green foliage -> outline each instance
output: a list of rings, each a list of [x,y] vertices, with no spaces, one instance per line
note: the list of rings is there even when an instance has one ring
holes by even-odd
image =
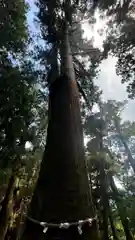
[[[112,17],[108,24],[107,38],[104,43],[104,56],[106,56],[108,52],[112,54],[113,56],[117,57],[117,61],[116,70],[117,74],[121,76],[122,82],[123,83],[128,83],[127,85],[127,89],[130,98],[134,98],[135,90],[135,84],[134,80],[135,74],[135,66],[134,68],[135,62],[134,48],[135,46],[135,39],[134,32],[135,20],[133,12],[134,10],[134,6],[133,1],[128,0],[130,1],[125,1],[122,7],[116,7],[116,9],[110,9],[110,14]]]
[[[9,1],[3,0],[0,4],[0,32],[1,36],[0,43],[0,49],[1,53],[0,58],[0,185],[1,183],[0,195],[1,199],[4,196],[8,182],[9,177],[12,173],[13,163],[19,163],[19,196],[27,206],[32,195],[35,184],[37,179],[46,139],[47,123],[47,111],[48,91],[43,88],[60,74],[59,67],[60,62],[59,55],[63,34],[61,30],[64,23],[64,15],[69,26],[69,38],[73,55],[73,61],[77,80],[82,88],[87,98],[87,105],[81,100],[85,135],[89,138],[86,149],[87,162],[90,179],[92,187],[93,198],[101,223],[103,222],[103,211],[104,205],[102,199],[103,195],[102,188],[108,197],[114,223],[119,239],[125,239],[124,234],[123,227],[120,220],[120,215],[115,199],[120,200],[121,208],[126,208],[129,221],[129,227],[134,235],[135,231],[134,222],[134,211],[135,201],[134,197],[135,189],[134,179],[128,159],[127,151],[124,147],[121,138],[119,137],[120,133],[128,145],[132,156],[135,152],[134,144],[135,128],[135,123],[130,121],[122,122],[121,114],[125,106],[126,102],[117,102],[113,100],[101,104],[99,97],[101,93],[92,81],[98,76],[98,67],[101,61],[101,52],[93,46],[93,42],[82,38],[83,33],[80,22],[85,14],[90,23],[94,24],[93,9],[100,8],[101,14],[105,13],[107,17],[112,16],[109,26],[108,35],[104,45],[104,58],[110,52],[118,58],[116,69],[118,75],[122,76],[122,82],[129,82],[128,89],[130,97],[134,97],[134,62],[134,17],[132,13],[133,9],[131,0],[127,1],[121,6],[119,1],[93,1],[94,5],[84,0],[79,1],[75,0],[68,4],[71,1],[49,0],[40,0],[36,2],[39,9],[37,16],[37,20],[40,25],[41,33],[44,44],[40,47],[35,43],[28,41],[28,32],[26,20],[26,15],[28,7],[23,0]],[[119,181],[123,189],[114,194],[111,187],[110,180],[110,176]],[[95,102],[100,103],[100,112],[89,116],[90,111]],[[35,53],[30,54],[29,47],[34,44]],[[25,149],[26,142],[31,143],[31,149]],[[109,223],[109,233],[112,234],[111,229]],[[37,70],[38,63],[40,65]]]
[[[134,136],[135,136],[135,122],[126,121],[122,124],[121,125],[121,131],[123,135],[126,139],[128,139]]]
[[[73,55],[73,61],[76,75],[76,79],[79,83],[84,93],[88,100],[87,103],[87,109],[92,107],[93,103],[98,100],[100,93],[98,87],[93,84],[93,79],[97,76],[98,72],[98,67],[101,60],[101,54],[99,50],[93,46],[93,42],[82,38],[83,32],[81,28],[81,21],[83,17],[82,11],[84,10],[87,14],[85,1],[78,1],[67,2],[56,0],[58,1],[44,1],[40,0],[36,2],[39,9],[36,20],[39,23],[43,40],[47,47],[41,47],[41,49],[38,49],[39,53],[38,58],[43,65],[46,69],[46,76],[43,76],[49,85],[53,82],[60,73],[59,67],[58,66],[61,61],[61,57],[59,58],[58,52],[62,52],[60,51],[63,34],[62,27],[66,18],[67,23],[69,26],[68,33],[72,51]],[[85,57],[88,57],[89,68],[85,66]],[[86,104],[84,106],[82,102],[82,107],[85,113]],[[77,57],[81,55],[81,60]]]
[[[13,66],[11,61],[5,54],[1,54],[1,65],[0,88],[0,119],[1,139],[0,137],[1,150],[0,152],[2,165],[5,166],[9,160],[9,159],[13,157],[16,152],[17,155],[17,149],[21,143],[23,147],[28,138],[28,130],[29,126],[33,120],[32,112],[33,100],[32,84],[34,81],[34,75],[31,68],[26,65],[19,66]]]
[[[106,211],[110,211],[108,207],[104,206],[102,198],[108,198],[109,203],[111,207],[112,216],[115,228],[117,233],[118,239],[125,239],[125,234],[122,223],[121,219],[125,219],[128,223],[128,227],[133,234],[135,233],[134,226],[134,216],[133,214],[135,201],[134,196],[134,176],[132,173],[129,162],[129,156],[127,152],[127,149],[119,136],[121,134],[130,150],[129,149],[131,156],[134,151],[131,146],[134,145],[134,122],[127,121],[122,123],[121,115],[123,110],[126,102],[118,102],[110,100],[100,104],[100,112],[96,113],[91,116],[86,118],[86,121],[84,125],[85,133],[88,139],[87,147],[86,149],[88,165],[88,169],[90,177],[92,184],[92,190],[94,202],[98,212],[100,218],[101,224],[105,216],[102,209],[107,208]],[[114,185],[111,184],[110,177],[115,179]],[[117,190],[117,183],[121,184],[121,188]],[[110,224],[108,230],[112,236]],[[125,165],[128,163],[128,166]]]
[[[7,49],[7,51],[13,51],[15,52],[21,49],[25,43],[25,42],[27,38],[28,34],[26,26],[26,18],[27,6],[24,0],[15,0],[17,1],[9,0],[11,1],[2,0],[0,3],[0,35],[2,36],[0,40],[0,49]]]

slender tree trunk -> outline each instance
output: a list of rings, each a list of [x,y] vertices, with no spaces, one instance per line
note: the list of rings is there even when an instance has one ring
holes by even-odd
[[[114,240],[118,240],[118,239],[115,227],[113,221],[110,207],[109,202],[109,200],[107,192],[107,181],[105,171],[104,172],[105,166],[102,165],[101,169],[102,169],[101,173],[102,172],[101,176],[102,178],[101,183],[102,185],[101,190],[102,196],[101,196],[103,208],[103,232],[104,230],[103,240],[109,240],[108,224],[108,220],[110,220],[111,230],[112,230],[113,238]],[[102,164],[104,164],[103,162]]]
[[[100,172],[101,188],[101,194],[102,192],[101,198],[103,210],[102,209],[103,225],[103,239],[105,240],[109,240],[108,227],[108,216],[109,218],[108,213],[108,197],[107,197],[105,185],[106,185],[105,180],[106,182],[104,170],[105,169],[101,169],[100,167]],[[103,168],[103,166],[101,167]]]
[[[115,120],[115,124],[116,130],[119,135],[119,137],[121,141],[125,148],[128,158],[128,160],[135,174],[135,160],[133,158],[130,150],[122,134],[119,126],[117,122],[117,120]]]
[[[13,192],[16,180],[16,176],[14,174],[14,172],[10,177],[8,186],[5,197],[2,203],[2,208],[0,214],[0,240],[4,240],[7,232],[9,221],[10,221],[13,210]]]
[[[105,128],[105,127],[103,123],[104,119],[104,110],[101,105],[100,107],[100,111],[101,117],[102,122],[100,131],[99,140],[101,156],[102,156],[100,163],[100,173],[101,191],[101,197],[103,209],[103,229],[104,233],[103,238],[105,240],[109,240],[108,224],[108,220],[110,220],[110,222],[112,230],[113,237],[115,240],[119,239],[117,237],[115,228],[113,222],[111,214],[110,203],[109,205],[108,188],[108,177],[105,171],[107,168],[107,164],[103,155],[104,153],[103,140],[103,136]]]
[[[123,209],[121,206],[121,202],[119,198],[119,193],[117,188],[111,175],[110,173],[109,175],[110,183],[112,190],[114,194],[113,194],[116,205],[117,206],[121,221],[121,223],[122,223],[125,234],[127,240],[133,240],[133,237],[131,232],[129,228],[129,224],[128,220],[126,216],[126,209]]]
[[[121,141],[123,144],[125,148],[128,158],[128,160],[135,174],[135,161],[132,156],[131,152],[123,136],[121,136],[123,135],[119,133],[119,138],[120,136]]]
[[[49,105],[49,122],[46,147],[37,184],[32,200],[29,212],[29,216],[37,220],[56,223],[76,221],[96,216],[94,214],[89,188],[88,179],[84,157],[83,136],[81,121],[79,101],[79,95],[74,73],[72,59],[70,52],[70,48],[66,31],[63,42],[62,57],[63,68],[62,69],[62,75],[50,86]],[[23,235],[21,240],[37,240],[47,239],[52,240],[57,239],[66,240],[77,240],[81,239],[85,240],[89,239],[94,240],[98,240],[96,220],[95,220],[90,228],[86,223],[82,236],[78,234],[77,226],[64,230],[58,228],[54,229],[48,229],[46,234],[42,234],[42,228],[28,220],[27,220]]]
[[[116,228],[115,228],[113,220],[110,206],[109,207],[109,218],[112,232],[113,238],[115,240],[119,240],[119,238],[117,236]]]
[[[109,201],[108,203],[107,187],[107,181],[105,171],[105,161],[103,157],[100,160],[99,166],[100,176],[101,192],[101,199],[103,210],[102,209],[103,225],[103,239],[105,240],[109,240],[108,225],[108,217],[109,219],[108,210],[108,205]],[[102,133],[99,137],[99,141],[101,154],[103,154],[103,146]]]
[[[21,205],[20,214],[20,218],[18,224],[17,235],[16,240],[19,240],[21,238],[23,230],[24,220],[24,215],[26,212],[27,204],[23,198]]]
[[[19,235],[21,224],[22,219],[24,211],[24,208],[23,201],[21,201],[20,204],[19,214],[18,215],[16,219],[15,218],[15,223],[14,228],[13,226],[10,230],[9,228],[9,239],[7,235],[7,238],[4,240],[12,239],[13,240],[17,240],[17,238]]]

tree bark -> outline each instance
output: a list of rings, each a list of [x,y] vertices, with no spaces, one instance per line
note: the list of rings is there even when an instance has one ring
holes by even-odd
[[[38,181],[36,187],[29,210],[29,216],[39,221],[55,223],[76,221],[96,216],[94,214],[92,201],[91,199],[84,155],[83,136],[81,121],[79,99],[79,95],[73,67],[72,58],[70,52],[70,46],[68,40],[67,31],[65,31],[65,35],[63,39],[63,45],[61,51],[62,66],[61,69],[61,76],[50,86],[49,105],[49,121],[46,146]],[[94,240],[98,240],[97,231],[97,225],[95,220],[90,228],[87,224],[84,227],[82,236],[79,234],[76,226],[65,230],[59,229],[48,229],[47,233],[43,235],[42,227],[27,220],[25,228],[21,239],[24,240],[37,240],[47,239],[52,240],[57,239],[66,240],[85,240],[89,239]]]
[[[119,240],[117,236],[116,228],[115,228],[113,220],[111,210],[109,205],[109,218],[112,232],[113,238],[115,240]]]
[[[112,176],[111,175],[110,173],[109,175],[110,183],[112,190],[115,193],[113,194],[116,205],[117,206],[120,217],[121,223],[122,223],[125,234],[127,240],[133,240],[133,237],[131,232],[129,228],[129,223],[125,213],[126,211],[126,209],[123,209],[121,206],[121,202],[119,198],[119,193],[117,188],[115,184]]]
[[[100,159],[99,168],[100,174],[101,194],[101,200],[103,211],[102,209],[103,225],[103,239],[105,240],[109,240],[108,225],[109,211],[108,213],[109,202],[107,192],[107,181],[105,171],[105,161],[103,157]],[[101,135],[99,136],[100,152],[102,155],[104,151],[103,149],[102,134],[102,132]],[[102,129],[100,130],[102,131]]]
[[[8,186],[5,197],[2,203],[2,208],[0,212],[0,240],[4,240],[7,232],[9,222],[11,218],[11,216],[13,209],[13,193],[16,180],[16,176],[14,174],[14,172],[10,177]]]
[[[100,168],[100,173],[101,189],[101,199],[103,210],[102,209],[103,225],[103,239],[105,240],[109,240],[108,227],[108,216],[109,218],[108,213],[108,197],[106,193],[106,180],[105,173],[103,167],[105,166],[101,166]],[[100,160],[102,161],[101,165],[103,164],[103,159]]]

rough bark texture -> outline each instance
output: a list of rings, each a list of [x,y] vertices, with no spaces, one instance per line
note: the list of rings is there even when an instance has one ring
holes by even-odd
[[[10,178],[6,194],[4,199],[2,203],[2,208],[0,214],[0,240],[4,240],[7,232],[8,226],[11,216],[13,208],[13,202],[12,204],[13,198],[13,192],[16,178],[15,177],[13,173],[11,177],[12,178]]]
[[[37,184],[30,208],[29,216],[40,221],[54,223],[78,221],[90,217],[94,217],[93,205],[91,201],[90,191],[84,156],[83,137],[83,133],[81,123],[79,100],[79,94],[74,72],[71,51],[67,33],[67,27],[63,25],[63,39],[61,39],[60,54],[61,52],[61,76],[51,84],[49,100],[49,121],[46,147]],[[98,239],[97,233],[96,220],[93,224],[91,228],[86,224],[82,235],[79,235],[77,227],[72,227],[66,230],[58,229],[49,229],[45,235],[42,232],[42,228],[36,224],[34,224],[28,220],[21,240],[37,240],[47,239],[52,240],[57,239],[66,240],[76,240],[81,239],[85,240],[89,239],[94,240]]]
[[[92,203],[90,200],[88,180],[84,158],[83,138],[82,129],[80,118],[79,101],[77,86],[75,80],[69,80],[65,75],[55,81],[50,91],[50,111],[47,142],[46,148],[36,189],[32,201],[29,215],[35,219],[43,221],[58,223],[62,221],[75,221],[81,219],[85,219],[88,217],[93,217],[94,215],[92,207]],[[46,235],[42,235],[42,228],[35,226],[29,221],[27,221],[26,228],[22,239],[39,239],[63,239],[61,240],[70,239],[97,239],[95,223],[93,227],[95,231],[86,226],[85,225],[86,230],[82,236],[80,237],[75,227],[68,230],[56,230],[56,229],[48,231]]]

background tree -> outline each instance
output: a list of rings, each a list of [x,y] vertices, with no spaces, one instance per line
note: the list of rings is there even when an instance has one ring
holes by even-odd
[[[1,203],[0,222],[0,238],[4,239],[9,225],[11,225],[13,212],[13,205],[15,201],[14,189],[18,187],[18,182],[28,162],[25,160],[27,153],[25,147],[27,141],[33,141],[32,123],[38,119],[35,119],[35,110],[39,105],[39,94],[37,88],[35,87],[36,79],[36,72],[32,63],[32,54],[30,60],[29,41],[29,35],[26,22],[26,16],[27,6],[24,1],[2,1],[0,5],[0,22],[1,26],[0,31],[2,37],[0,41],[0,49],[1,53],[0,60],[0,124],[1,131],[0,138],[0,151],[1,161],[0,161],[2,188],[7,186],[7,190],[1,193],[1,198],[4,198]],[[5,173],[6,178],[4,182],[3,176]],[[7,184],[8,179],[9,180],[8,187]],[[3,170],[4,174],[1,174]]]
[[[134,134],[134,123],[126,122],[121,122],[121,115],[125,102],[109,101],[101,105],[103,109],[102,113],[97,113],[93,115],[88,117],[85,126],[85,135],[91,137],[87,145],[88,167],[90,173],[90,177],[92,184],[93,194],[94,198],[94,202],[98,213],[101,233],[104,235],[103,239],[111,234],[110,227],[113,235],[113,239],[120,239],[125,233],[126,239],[133,239],[134,231],[132,227],[132,217],[128,215],[128,201],[130,201],[130,206],[133,210],[133,206],[130,199],[133,201],[133,195],[126,190],[126,184],[127,186],[129,172],[131,173],[131,166],[129,160],[129,156],[123,143],[119,137],[115,124],[116,116],[119,123],[121,133],[128,143],[126,141],[127,147],[132,146],[132,141]],[[118,231],[119,220],[121,221],[124,231],[122,234],[122,230]],[[120,182],[121,187],[119,190],[117,187],[117,182]],[[132,152],[129,153],[132,155]],[[127,204],[124,202],[127,201]]]
[[[14,240],[22,235],[24,220],[30,201],[31,205],[28,215],[39,221],[57,222],[83,219],[97,215],[101,239],[133,239],[135,234],[134,221],[134,152],[134,122],[127,121],[123,123],[121,115],[126,102],[107,101],[102,104],[100,98],[101,90],[93,83],[99,72],[99,65],[104,57],[111,53],[119,59],[116,67],[117,73],[122,76],[122,81],[129,81],[128,89],[130,97],[134,97],[134,86],[133,82],[134,70],[134,38],[132,29],[134,24],[133,1],[124,1],[123,5],[118,1],[95,1],[91,4],[87,1],[59,1],[38,1],[37,6],[39,10],[36,19],[41,31],[41,39],[28,31],[26,17],[28,6],[22,1],[2,1],[0,8],[0,32],[3,37],[0,41],[0,49],[1,53],[0,60],[0,129],[0,197],[1,201],[0,224],[0,239],[10,239]],[[42,228],[35,223],[30,222],[27,218],[26,226],[23,238],[33,237],[43,239],[52,237],[80,239],[97,239],[97,232],[96,221],[89,228],[86,223],[83,227],[83,234],[79,236],[77,226],[67,230],[59,229],[48,230],[46,235],[42,235]],[[96,20],[94,15],[97,10],[101,16],[108,19],[107,38],[104,43],[104,49],[103,53],[98,49],[93,47],[94,40],[83,39],[82,22],[87,20],[92,28]],[[80,114],[84,124],[85,136],[88,140],[87,148],[83,149],[83,141],[82,130],[80,126]],[[95,103],[100,105],[99,113],[95,114],[92,110]],[[31,197],[37,181],[36,189],[31,203]],[[41,164],[42,154],[46,144],[46,148]],[[87,161],[85,166],[84,155],[84,149]],[[48,124],[48,135],[46,143],[47,126]],[[39,208],[35,214],[35,206]],[[48,94],[49,96],[49,111],[48,108]],[[89,177],[89,185],[87,179],[87,173]]]
[[[99,1],[99,7],[105,18],[108,18],[107,38],[105,39],[104,44],[104,56],[107,57],[108,53],[116,57],[117,61],[116,67],[116,71],[117,75],[121,76],[121,82],[126,84],[128,93],[130,98],[134,98],[134,92],[135,94],[134,87],[134,60],[134,26],[135,20],[133,12],[134,10],[134,1],[131,0],[125,1],[121,5],[121,1]],[[104,13],[105,8],[107,10],[105,14]]]

